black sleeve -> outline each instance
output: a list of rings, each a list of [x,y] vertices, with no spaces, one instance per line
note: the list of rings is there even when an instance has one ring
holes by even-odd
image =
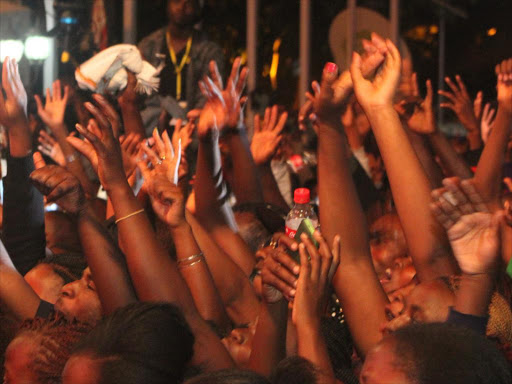
[[[3,236],[5,246],[17,270],[23,275],[31,269],[45,254],[44,206],[43,197],[32,184],[29,179],[30,174],[35,168],[31,155],[20,158],[7,157],[7,176],[3,179],[4,193],[3,218]]]
[[[37,310],[35,317],[46,319],[50,318],[55,312],[54,305],[50,303],[43,300],[41,300],[40,304]]]
[[[451,306],[449,316],[445,323],[460,325],[473,330],[480,334],[485,336],[488,322],[488,317],[483,317],[461,313],[452,308]]]

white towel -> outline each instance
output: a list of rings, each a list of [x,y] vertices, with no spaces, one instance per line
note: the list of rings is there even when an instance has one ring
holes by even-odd
[[[127,84],[127,69],[135,74],[137,81],[136,92],[149,95],[153,92],[158,90],[160,80],[158,77],[162,68],[155,68],[143,59],[136,45],[120,44],[108,48],[102,51],[78,67],[75,71],[75,77],[80,88],[102,94],[106,92],[115,93],[124,89]]]

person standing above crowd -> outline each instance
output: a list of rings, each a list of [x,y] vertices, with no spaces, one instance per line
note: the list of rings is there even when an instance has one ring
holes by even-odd
[[[185,118],[187,112],[193,109],[202,107],[205,100],[196,84],[208,73],[209,61],[214,60],[219,67],[220,73],[223,73],[224,65],[224,55],[220,47],[197,29],[196,25],[200,20],[204,0],[167,0],[167,7],[168,24],[143,39],[138,45],[139,49],[146,60],[156,67],[163,65],[160,76],[160,86],[158,95],[145,100],[145,108],[142,112],[145,128],[153,129],[160,114],[161,108],[165,108],[172,118]]]

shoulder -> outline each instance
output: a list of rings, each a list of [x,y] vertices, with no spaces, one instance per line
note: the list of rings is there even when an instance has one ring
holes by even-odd
[[[147,48],[153,46],[158,43],[161,42],[164,37],[164,28],[160,28],[154,32],[149,35],[145,37],[140,41],[138,45],[140,51],[141,50],[142,51]]]

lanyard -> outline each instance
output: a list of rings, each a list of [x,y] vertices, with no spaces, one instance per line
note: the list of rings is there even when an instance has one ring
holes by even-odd
[[[178,101],[181,100],[182,80],[182,70],[185,65],[189,60],[189,56],[192,43],[192,35],[187,41],[185,53],[179,65],[177,63],[176,55],[172,46],[171,41],[171,36],[169,31],[167,31],[166,36],[167,43],[170,55],[170,57],[174,67],[176,76],[176,98]]]

